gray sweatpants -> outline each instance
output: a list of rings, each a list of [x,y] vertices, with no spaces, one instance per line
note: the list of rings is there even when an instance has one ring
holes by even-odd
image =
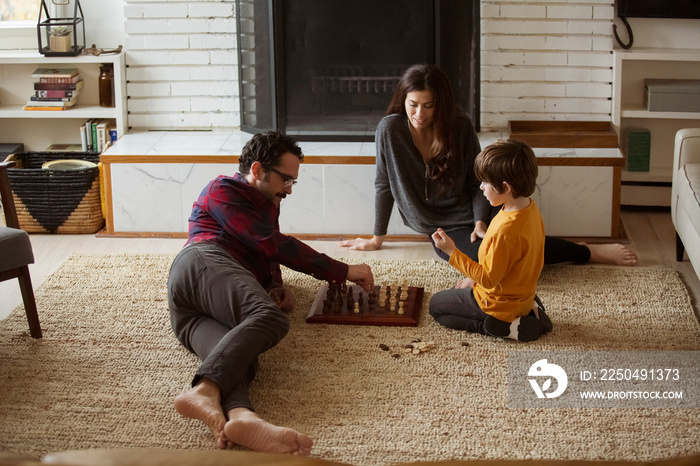
[[[221,389],[221,405],[225,413],[234,408],[243,407],[253,410],[247,389],[255,374],[258,355],[271,348],[284,338],[289,329],[289,319],[249,271],[243,268],[229,253],[219,246],[207,243],[197,243],[184,248],[176,257],[171,267],[167,286],[171,325],[176,336],[183,345],[203,360],[191,384],[196,385],[201,378],[206,378],[216,383]]]

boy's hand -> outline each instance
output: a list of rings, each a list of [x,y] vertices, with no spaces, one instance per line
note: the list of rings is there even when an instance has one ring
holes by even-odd
[[[436,247],[450,256],[457,249],[455,244],[443,229],[439,228],[432,236],[433,241]]]
[[[473,288],[475,281],[468,277],[466,277],[459,282],[457,284],[454,288],[459,289]]]

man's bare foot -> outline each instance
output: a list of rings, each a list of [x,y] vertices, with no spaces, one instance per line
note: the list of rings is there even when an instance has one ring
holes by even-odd
[[[228,420],[224,427],[224,439],[255,451],[271,453],[285,453],[305,456],[309,454],[313,443],[311,438],[292,429],[273,425],[261,418],[255,413],[245,408],[235,408],[228,412]]]
[[[226,437],[222,434],[226,420],[220,404],[220,389],[215,383],[207,379],[201,379],[199,383],[194,387],[176,397],[174,403],[176,411],[181,415],[185,417],[196,419],[204,423],[210,430],[214,437],[217,447],[223,449],[231,446],[227,441]]]
[[[586,245],[589,249],[591,254],[589,263],[596,263],[629,266],[633,266],[637,264],[638,257],[637,257],[636,253],[626,246],[618,243],[612,244],[593,244],[579,243]]]

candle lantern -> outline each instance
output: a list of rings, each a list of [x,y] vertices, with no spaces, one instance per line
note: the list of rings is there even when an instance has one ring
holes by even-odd
[[[52,18],[47,7],[46,0],[42,0],[40,7],[39,18],[37,28],[39,52],[46,56],[76,56],[80,54],[85,47],[85,26],[82,8],[80,4],[79,0],[74,0],[73,11],[72,17],[62,17]],[[71,0],[51,0],[54,4],[63,6],[70,5]]]

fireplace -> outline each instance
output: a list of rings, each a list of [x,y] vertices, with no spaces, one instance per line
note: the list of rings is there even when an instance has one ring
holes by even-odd
[[[395,85],[403,71],[413,63],[436,63],[447,73],[459,104],[471,117],[478,130],[479,123],[479,0],[237,0],[241,128],[248,133],[274,129],[289,134],[301,141],[372,141],[377,123],[384,115]]]

